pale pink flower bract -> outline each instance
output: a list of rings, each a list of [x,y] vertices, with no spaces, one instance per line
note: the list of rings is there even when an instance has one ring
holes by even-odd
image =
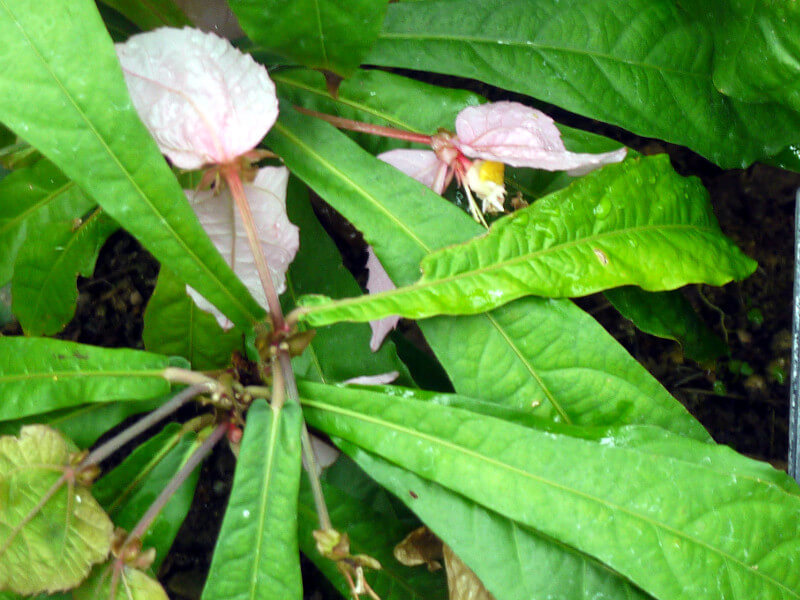
[[[141,118],[166,156],[180,169],[197,169],[208,164],[226,164],[253,149],[264,137],[277,118],[278,104],[274,86],[264,67],[234,48],[230,42],[215,35],[190,28],[162,28],[132,36],[126,43],[115,45],[132,100]]]
[[[250,202],[257,232],[277,293],[286,291],[285,274],[299,247],[299,229],[288,220],[285,201],[289,172],[285,167],[265,167],[259,170],[253,182],[244,184],[245,192]],[[185,191],[187,197],[203,227],[222,256],[244,283],[257,302],[262,306],[267,307],[266,298],[247,239],[242,220],[228,189],[224,187],[219,193],[212,191]],[[231,328],[231,322],[193,289],[188,288],[190,295],[201,309],[212,313],[223,328]]]

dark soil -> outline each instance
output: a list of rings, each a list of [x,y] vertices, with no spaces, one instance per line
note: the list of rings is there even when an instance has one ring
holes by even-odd
[[[800,185],[800,175],[760,165],[743,170],[722,170],[684,148],[635,137],[627,133],[555,110],[559,121],[612,136],[645,154],[667,152],[680,174],[699,176],[709,191],[723,231],[760,264],[756,273],[746,281],[719,288],[697,285],[684,291],[703,319],[730,344],[730,356],[704,366],[684,359],[678,344],[641,333],[613,309],[601,294],[580,300],[582,304],[705,425],[717,441],[785,469],[788,434],[788,380],[791,337],[791,311],[793,264],[794,193]],[[93,278],[79,280],[78,313],[60,337],[107,347],[142,347],[141,337],[144,309],[155,284],[158,268],[156,261],[127,234],[120,232],[111,237],[101,252]],[[199,598],[229,491],[234,462],[227,448],[219,448],[204,465],[193,508],[161,570],[161,578],[173,598]],[[363,265],[362,249],[325,208],[319,212],[330,221],[329,228],[339,232],[339,243],[354,266]],[[319,576],[309,575],[307,598],[332,598],[329,585],[318,583]],[[12,325],[4,333],[18,333]],[[314,568],[304,563],[308,575]]]

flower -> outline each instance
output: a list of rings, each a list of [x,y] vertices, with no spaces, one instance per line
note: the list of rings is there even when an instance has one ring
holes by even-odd
[[[485,223],[474,202],[471,191],[482,201],[481,212],[502,212],[505,190],[503,183],[504,165],[533,168],[553,171],[564,170],[573,175],[583,174],[603,165],[623,160],[628,150],[623,147],[616,151],[599,154],[572,153],[566,150],[560,132],[551,118],[540,111],[515,102],[497,102],[464,108],[458,115],[455,123],[456,133],[442,132],[432,137],[431,150],[395,150],[380,154],[378,158],[394,166],[441,194],[454,176],[467,193],[473,216],[480,222]]]
[[[234,48],[230,42],[215,35],[190,28],[162,28],[132,36],[126,43],[115,45],[132,100],[141,118],[166,156],[180,169],[196,169],[209,164],[227,164],[248,153],[261,141],[277,118],[278,104],[274,85],[263,66]]]
[[[286,291],[285,274],[299,247],[299,229],[289,221],[286,211],[285,201],[289,172],[285,167],[264,167],[258,171],[252,183],[245,183],[244,188],[251,205],[257,232],[277,293]],[[217,249],[247,287],[256,301],[263,306],[267,305],[266,297],[249,246],[240,214],[235,208],[229,191],[227,187],[218,191],[214,190],[198,191],[184,190],[202,225]],[[212,312],[223,329],[229,329],[233,324],[204,298],[188,286],[187,290],[200,309]]]
[[[375,254],[372,247],[368,246],[368,257],[366,265],[368,272],[368,277],[366,285],[368,293],[373,294],[391,290],[396,288],[382,265]],[[372,336],[370,342],[370,348],[373,352],[377,352],[386,337],[398,324],[400,316],[390,316],[382,319],[370,321],[370,325],[372,332]]]

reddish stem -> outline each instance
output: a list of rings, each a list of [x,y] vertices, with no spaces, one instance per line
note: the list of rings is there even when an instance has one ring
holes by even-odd
[[[339,128],[354,131],[412,142],[430,145],[432,140],[432,136],[398,129],[389,127],[370,124],[315,111],[297,106],[293,107],[300,113],[319,118]]]
[[[249,244],[268,304],[268,308],[276,331],[282,330],[284,325],[282,312],[278,298],[264,253],[261,247],[252,213],[244,191],[239,172],[233,165],[224,165],[220,171],[227,183],[243,221]]]

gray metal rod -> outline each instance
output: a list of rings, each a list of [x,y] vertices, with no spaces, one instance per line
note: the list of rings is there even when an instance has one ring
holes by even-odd
[[[795,215],[795,260],[793,298],[793,319],[792,342],[790,400],[789,441],[788,472],[796,481],[800,482],[800,422],[800,188],[796,193]]]

